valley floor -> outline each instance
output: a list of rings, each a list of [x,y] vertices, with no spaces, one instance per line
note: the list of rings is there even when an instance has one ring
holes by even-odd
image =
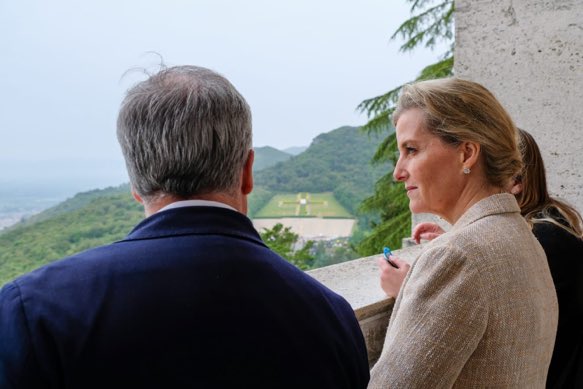
[[[291,227],[292,231],[304,239],[317,240],[324,240],[335,239],[341,237],[349,237],[351,234],[356,221],[355,219],[346,219],[302,218],[275,218],[271,219],[265,218],[253,219],[253,223],[256,229],[260,232],[265,228],[270,229],[278,223],[280,223],[286,227]]]

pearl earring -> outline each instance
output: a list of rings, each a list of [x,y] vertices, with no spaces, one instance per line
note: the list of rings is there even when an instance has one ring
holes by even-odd
[[[470,174],[471,170],[470,168],[466,167],[463,168],[463,173],[467,175],[468,174]]]

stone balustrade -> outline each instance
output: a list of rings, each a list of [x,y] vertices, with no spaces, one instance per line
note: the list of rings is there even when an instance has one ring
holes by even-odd
[[[307,273],[346,299],[354,310],[365,338],[368,352],[369,363],[371,367],[379,357],[382,350],[385,335],[394,300],[387,297],[380,287],[377,259],[383,254],[363,258],[309,271]],[[411,262],[420,254],[421,246],[410,246],[399,250],[395,250],[393,254],[406,261]]]

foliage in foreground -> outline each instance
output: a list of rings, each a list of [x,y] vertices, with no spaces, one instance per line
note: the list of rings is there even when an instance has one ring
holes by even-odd
[[[314,245],[313,241],[307,241],[300,249],[295,249],[299,239],[299,235],[291,231],[291,227],[284,227],[281,223],[277,223],[272,229],[265,229],[260,234],[262,239],[267,246],[301,270],[308,270],[313,266],[315,258],[310,253]]]
[[[454,0],[405,0],[410,3],[413,16],[403,23],[392,35],[391,40],[400,37],[406,40],[400,49],[401,53],[411,51],[420,46],[433,49],[439,41],[451,42],[449,48],[439,61],[424,68],[415,81],[447,77],[453,75],[453,46]],[[377,181],[374,194],[363,201],[360,210],[368,214],[379,215],[380,221],[372,221],[372,231],[358,244],[357,249],[360,255],[365,256],[377,254],[383,246],[388,245],[393,248],[401,247],[402,238],[409,236],[411,229],[411,218],[406,193],[402,185],[393,181],[391,168],[384,176]],[[397,87],[382,95],[364,101],[356,108],[368,115],[370,121],[361,129],[369,134],[384,134],[385,137],[379,145],[373,158],[373,163],[377,164],[390,160],[394,167],[398,158],[395,132],[390,120],[403,85]]]
[[[358,258],[358,254],[354,249],[352,238],[339,238],[327,240],[301,242],[299,236],[292,231],[290,227],[285,227],[279,223],[271,229],[266,229],[260,234],[264,242],[273,250],[300,269],[305,271],[336,264]]]

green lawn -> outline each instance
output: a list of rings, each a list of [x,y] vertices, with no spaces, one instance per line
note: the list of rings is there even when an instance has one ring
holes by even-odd
[[[326,217],[351,218],[352,216],[343,206],[338,203],[331,192],[317,193],[310,193],[302,192],[294,194],[280,194],[276,195],[260,210],[253,216],[257,218],[301,217]]]

